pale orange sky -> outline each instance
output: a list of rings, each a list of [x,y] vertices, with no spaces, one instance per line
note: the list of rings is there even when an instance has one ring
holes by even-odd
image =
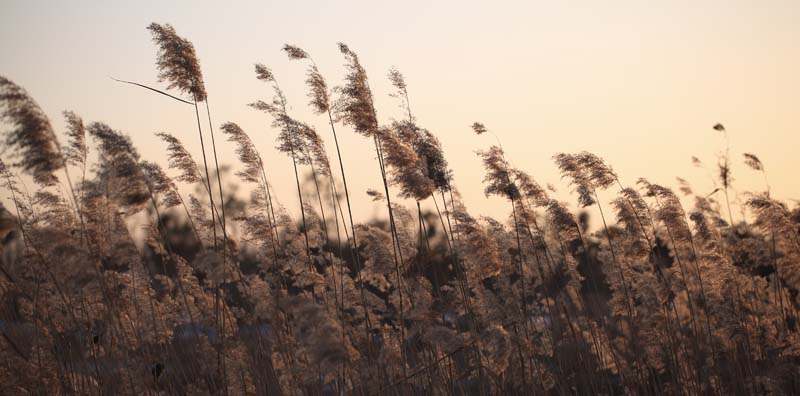
[[[285,43],[295,44],[312,53],[331,86],[341,83],[343,59],[335,44],[342,40],[358,53],[369,74],[382,123],[401,115],[385,75],[390,66],[396,66],[406,75],[413,110],[420,123],[439,137],[470,212],[504,218],[509,210],[502,200],[483,197],[483,169],[474,151],[494,143],[492,136],[474,136],[468,125],[479,120],[498,135],[514,164],[528,171],[543,184],[552,182],[565,191],[550,157],[558,152],[591,151],[605,158],[629,184],[642,177],[673,186],[676,175],[690,180],[697,191],[710,191],[707,173],[690,165],[694,154],[710,165],[725,142],[710,126],[721,121],[730,133],[736,190],[763,190],[763,178],[741,164],[741,152],[757,153],[766,165],[774,196],[783,199],[800,198],[800,186],[794,173],[800,164],[795,151],[800,145],[796,116],[800,99],[800,1],[523,1],[519,2],[445,1],[238,2],[222,6],[217,2],[94,2],[5,1],[0,16],[0,73],[25,87],[63,131],[62,110],[73,110],[89,121],[102,121],[129,134],[145,158],[166,164],[164,146],[152,134],[162,130],[181,137],[199,160],[193,109],[138,88],[112,83],[110,76],[156,85],[155,48],[145,27],[151,22],[169,23],[194,43],[201,61],[215,124],[236,121],[254,138],[267,164],[281,202],[296,211],[290,160],[273,149],[276,132],[269,127],[269,118],[245,106],[254,100],[271,98],[270,88],[254,79],[253,62],[263,62],[273,69],[292,106],[291,114],[317,127],[335,159],[328,124],[308,110],[303,64],[289,61],[279,49]],[[378,206],[365,206],[364,190],[381,186],[372,143],[342,127],[340,134],[351,190],[359,199],[362,220],[379,211]],[[234,163],[233,147],[218,136],[223,163]]]

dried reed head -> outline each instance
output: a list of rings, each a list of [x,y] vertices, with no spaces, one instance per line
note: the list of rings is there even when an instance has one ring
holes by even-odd
[[[275,77],[271,70],[266,66],[262,64],[258,63],[254,65],[257,79],[264,82],[275,82]]]
[[[304,139],[304,150],[308,158],[312,160],[315,167],[315,171],[319,174],[329,176],[331,175],[331,171],[329,159],[323,141],[314,128],[304,123],[298,123],[298,128],[300,129],[300,133]]]
[[[758,171],[763,171],[764,169],[763,163],[761,161],[755,154],[748,153],[744,153],[745,160],[745,164],[751,168],[752,169]]]
[[[391,183],[399,185],[401,189],[401,196],[407,198],[412,197],[417,200],[422,200],[431,195],[435,188],[433,181],[426,176],[427,167],[417,155],[413,148],[402,140],[396,130],[388,129],[381,129],[379,133],[381,145],[385,163],[388,168]]]
[[[167,143],[167,148],[169,164],[169,168],[178,170],[180,173],[174,180],[189,183],[203,183],[203,178],[196,163],[183,145],[181,141],[169,133],[161,132],[155,134],[163,141]]]
[[[5,143],[6,147],[13,150],[13,155],[19,158],[19,162],[13,164],[32,176],[37,183],[47,186],[57,183],[57,177],[53,174],[64,166],[64,159],[61,154],[57,138],[48,118],[44,112],[25,90],[8,79],[0,75],[0,105],[3,109],[0,113],[0,120],[14,126],[11,130],[6,132]]]
[[[447,162],[444,156],[440,141],[429,131],[419,127],[412,121],[405,121],[401,122],[393,122],[391,127],[401,140],[412,147],[420,161],[419,166],[424,174],[431,180],[437,189],[445,190],[449,188],[451,173],[448,168]]]
[[[657,208],[654,214],[656,219],[663,222],[667,227],[671,229],[676,239],[685,240],[692,236],[686,220],[686,215],[679,198],[671,189],[652,183],[641,177],[637,183],[645,190],[645,196],[655,198],[657,202]]]
[[[370,197],[373,202],[378,202],[385,201],[386,198],[384,194],[374,189],[367,189],[366,194]]]
[[[608,187],[617,180],[617,176],[609,166],[601,159],[595,155],[587,152],[582,152],[578,154],[567,154],[563,153],[557,154],[554,158],[563,176],[570,178],[570,183],[575,189],[579,196],[579,202],[582,207],[590,206],[595,203],[595,195],[597,189],[604,189]]]
[[[497,243],[477,221],[467,213],[463,206],[457,205],[452,214],[454,221],[453,232],[461,237],[456,242],[459,251],[464,257],[464,266],[467,272],[468,277],[473,282],[477,282],[498,275],[503,267],[500,257],[499,249]]]
[[[296,46],[285,44],[282,49],[286,52],[288,57],[292,60],[307,59],[309,58],[309,54],[302,49]]]
[[[396,67],[391,67],[388,73],[388,78],[397,91],[389,94],[390,97],[400,99],[400,107],[407,112],[409,122],[413,122],[414,118],[411,112],[407,88],[407,85],[401,72]]]
[[[139,154],[128,137],[114,130],[104,123],[94,122],[88,126],[87,131],[99,144],[98,149],[102,164],[100,170],[103,177],[109,184],[109,190],[112,198],[121,206],[127,209],[129,214],[133,214],[141,210],[148,201],[150,197],[149,187],[139,166]]]
[[[792,216],[785,204],[772,198],[767,193],[759,193],[757,194],[750,194],[746,204],[753,212],[756,217],[755,225],[768,233],[777,233],[780,235],[784,235],[790,239],[793,238],[800,252],[800,240],[798,240],[796,223],[792,220]]]
[[[407,86],[405,82],[404,77],[400,71],[395,67],[391,67],[388,73],[388,77],[393,86],[399,91],[393,94],[396,96],[403,95],[407,94]]]
[[[554,229],[563,240],[570,241],[580,238],[578,231],[578,225],[573,215],[564,204],[554,199],[550,199],[545,204],[546,211],[550,219],[550,223]]]
[[[37,220],[41,223],[46,224],[54,228],[53,232],[57,231],[54,229],[69,229],[74,231],[76,228],[77,220],[69,204],[64,200],[63,196],[54,193],[47,190],[39,190],[33,194],[33,204],[38,210]]]
[[[478,122],[474,122],[471,126],[474,132],[478,135],[488,132],[488,129],[482,123]]]
[[[358,225],[357,229],[359,236],[359,250],[364,258],[364,270],[372,273],[385,275],[392,274],[395,269],[392,250],[394,247],[392,237],[388,232],[375,226],[367,225]]]
[[[679,190],[685,195],[688,196],[693,194],[693,191],[688,181],[682,178],[678,177],[676,177],[676,181],[677,181],[679,186]]]
[[[606,189],[618,180],[618,177],[611,167],[601,158],[596,155],[589,152],[584,151],[576,155],[577,161],[587,174],[589,179],[595,188],[600,189]]]
[[[524,171],[513,168],[510,169],[510,173],[513,177],[522,195],[532,202],[537,206],[541,206],[546,203],[549,198],[546,190],[542,188],[540,184]]]
[[[262,101],[258,101],[249,105],[249,106],[269,113],[276,118],[275,122],[279,122],[280,117],[289,117],[286,113],[287,100],[276,80],[275,76],[267,66],[257,63],[255,66],[256,78],[261,81],[272,84],[274,95],[271,103],[267,103]]]
[[[308,126],[288,116],[281,107],[268,104],[262,101],[258,101],[249,105],[253,108],[267,112],[273,116],[272,126],[280,129],[277,139],[278,144],[277,149],[282,152],[293,156],[299,163],[308,164],[310,161],[306,148],[306,129]]]
[[[63,114],[67,123],[67,135],[69,139],[68,144],[64,149],[64,155],[69,162],[74,165],[85,166],[86,159],[88,154],[88,149],[86,143],[86,133],[83,121],[78,115],[70,111],[64,111]]]
[[[718,177],[723,186],[726,190],[731,185],[734,180],[731,174],[731,170],[730,165],[727,160],[727,156],[719,161],[717,168],[718,168]]]
[[[308,95],[312,109],[318,114],[328,113],[331,109],[331,101],[328,87],[325,79],[319,71],[310,54],[298,47],[286,44],[283,49],[291,60],[309,59],[312,64],[308,67],[306,82],[310,90]]]
[[[717,245],[716,236],[712,225],[710,224],[706,215],[702,210],[697,210],[690,213],[689,218],[694,224],[695,234],[694,234],[697,241],[704,250],[712,251],[716,249]]]
[[[147,161],[141,161],[139,165],[149,186],[150,190],[153,194],[157,194],[160,198],[159,204],[167,209],[175,206],[181,205],[182,201],[178,194],[177,187],[169,176],[167,176],[161,167],[155,163]]]
[[[638,212],[636,208],[624,195],[613,200],[611,204],[616,213],[617,221],[623,226],[626,233],[630,238],[629,249],[629,253],[639,258],[647,252],[647,246],[644,239],[640,235],[646,235],[642,229],[641,216],[643,214]],[[631,188],[627,190],[636,193]]]
[[[221,126],[221,131],[228,136],[228,140],[237,144],[236,152],[240,161],[244,164],[244,168],[236,172],[237,176],[241,177],[245,182],[258,184],[262,182],[262,160],[255,146],[249,137],[237,124],[231,122],[227,122]]]
[[[579,196],[579,203],[581,207],[591,206],[595,203],[592,185],[587,174],[579,162],[577,156],[572,154],[560,153],[555,156],[554,159],[563,177],[570,177],[570,185],[574,186],[575,190]]]
[[[512,200],[517,200],[520,196],[520,192],[517,186],[513,182],[511,178],[510,167],[508,163],[505,159],[503,150],[497,146],[493,146],[485,151],[479,151],[478,154],[482,159],[485,168],[487,173],[483,181],[488,184],[485,188],[485,193],[487,196],[492,195],[497,195]]]
[[[361,64],[357,55],[345,44],[339,43],[340,52],[345,56],[347,73],[345,77],[345,84],[337,89],[340,95],[335,105],[338,115],[346,125],[351,125],[357,133],[370,137],[378,132],[378,122],[373,103],[373,96],[369,86],[366,72]]]
[[[158,80],[169,82],[168,89],[176,88],[183,93],[190,94],[195,101],[204,101],[207,96],[199,62],[193,44],[186,39],[179,36],[171,25],[152,23],[148,26],[154,41],[159,47],[156,64],[159,71]]]

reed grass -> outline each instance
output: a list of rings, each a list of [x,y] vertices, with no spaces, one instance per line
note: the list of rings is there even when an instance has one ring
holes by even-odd
[[[574,190],[559,195],[508,159],[497,136],[480,122],[471,126],[476,135],[492,134],[497,141],[478,153],[485,169],[485,194],[507,200],[508,218],[473,217],[462,201],[456,182],[459,169],[451,169],[436,134],[424,128],[412,111],[407,79],[394,67],[387,73],[402,111],[401,120],[380,121],[365,67],[350,46],[339,44],[346,70],[342,85],[331,89],[309,52],[288,44],[281,49],[292,60],[305,62],[310,107],[331,129],[339,172],[333,172],[323,139],[309,121],[294,119],[271,70],[257,64],[257,77],[271,86],[275,99],[249,105],[270,115],[273,121],[267,131],[291,160],[300,211],[298,219],[281,205],[268,177],[284,172],[236,122],[214,125],[195,47],[168,25],[149,26],[159,50],[156,64],[164,89],[123,80],[194,107],[203,160],[199,166],[178,136],[159,131],[167,156],[142,160],[130,137],[98,121],[85,124],[78,114],[65,112],[67,131],[55,132],[47,115],[23,88],[0,76],[0,119],[4,123],[0,183],[10,199],[0,207],[0,380],[5,394],[462,395],[560,395],[629,394],[658,395],[799,394],[800,208],[772,197],[765,164],[756,154],[743,153],[743,164],[764,177],[764,191],[735,192],[729,136],[721,123],[712,128],[727,139],[713,178],[719,191],[695,193],[684,179],[677,180],[682,197],[668,186],[642,179],[629,187],[603,158],[588,152],[557,154],[554,165]],[[357,224],[353,216],[365,210],[352,199],[344,163],[355,160],[337,137],[345,128],[372,140],[382,189],[368,193],[386,206],[385,216]],[[249,201],[224,192],[215,128],[234,146],[238,162],[235,178],[253,188]],[[600,227],[593,227],[583,207],[597,208]],[[737,224],[732,211],[741,197],[744,215]],[[200,119],[200,102],[206,102],[207,131]],[[575,209],[554,197],[577,198]],[[211,138],[212,165],[206,153],[206,136]],[[199,196],[183,193],[194,186]],[[69,177],[77,168],[80,180]],[[167,160],[167,171],[156,163]]]

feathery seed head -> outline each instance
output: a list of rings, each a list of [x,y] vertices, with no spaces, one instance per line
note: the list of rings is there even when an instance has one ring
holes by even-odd
[[[181,199],[178,194],[177,187],[174,183],[171,178],[169,178],[158,164],[147,161],[141,161],[139,165],[152,192],[156,194],[160,195],[160,205],[166,208],[170,208],[181,204]]]
[[[693,190],[692,190],[690,185],[687,180],[683,179],[684,178],[677,177],[676,179],[679,185],[679,189],[684,195],[688,196],[693,194]]]
[[[98,150],[100,155],[102,165],[101,170],[101,176],[109,181],[109,191],[111,191],[112,197],[120,206],[124,207],[129,215],[134,214],[143,209],[150,197],[150,190],[146,178],[139,165],[139,155],[128,136],[114,130],[104,123],[94,122],[88,126],[87,131],[99,144]]]
[[[207,95],[204,84],[199,61],[192,43],[184,38],[178,36],[174,28],[168,24],[151,23],[148,28],[153,36],[153,40],[159,47],[157,59],[157,65],[159,72],[159,81],[169,81],[168,89],[176,88],[181,92],[189,94],[197,101],[204,101]]]
[[[356,54],[349,49],[345,44],[339,43],[340,50],[345,56],[347,73],[345,77],[345,84],[336,90],[341,94],[335,105],[338,117],[347,125],[351,125],[357,133],[370,137],[378,133],[378,122],[373,103],[373,97],[368,82],[367,75]]]
[[[64,155],[71,164],[84,166],[88,152],[88,150],[85,139],[86,133],[83,121],[78,115],[70,111],[64,111],[63,114],[67,123],[67,135],[69,139],[68,145],[64,149]]]
[[[410,132],[402,124],[394,123],[392,129],[380,129],[380,143],[383,150],[384,160],[388,168],[392,183],[400,185],[402,197],[413,197],[417,200],[421,200],[431,195],[435,188],[434,181],[427,176],[427,165],[417,154],[417,153],[409,142],[401,137]]]
[[[331,107],[330,93],[325,79],[319,71],[310,54],[298,47],[286,44],[283,49],[291,60],[307,59],[311,61],[307,74],[306,83],[310,89],[308,96],[311,99],[309,103],[314,111],[318,114],[326,113],[330,111]]]
[[[155,134],[163,141],[167,143],[167,149],[169,164],[169,168],[178,170],[180,174],[175,180],[188,183],[203,183],[203,178],[196,163],[183,145],[181,141],[172,135],[164,132],[160,132]]]
[[[486,127],[482,123],[478,122],[474,122],[471,127],[475,134],[480,135],[487,132],[488,131]]]
[[[18,163],[12,164],[22,168],[24,172],[30,174],[37,183],[47,186],[54,185],[58,180],[54,174],[58,170],[64,166],[64,159],[61,155],[57,138],[48,118],[44,112],[25,90],[8,79],[0,76],[0,120],[14,126],[12,130],[7,131],[4,141],[5,145],[13,150],[13,156],[20,158]]]
[[[385,200],[385,195],[382,193],[374,189],[367,189],[366,194],[375,202],[379,202]]]
[[[744,153],[745,160],[745,164],[749,166],[752,169],[758,171],[763,171],[764,169],[763,164],[759,158],[755,155],[750,153]]]
[[[398,91],[405,92],[407,88],[407,86],[404,80],[404,76],[402,74],[397,68],[393,66],[389,71],[388,76],[392,84]]]
[[[262,64],[258,63],[254,65],[257,78],[258,79],[265,82],[275,82],[274,76],[270,69],[266,66]]]
[[[296,46],[285,44],[282,50],[286,52],[290,60],[308,59],[309,55],[306,51]]]
[[[259,184],[261,181],[262,160],[249,136],[236,124],[231,122],[227,122],[221,126],[221,131],[228,136],[228,140],[237,144],[236,153],[241,161],[244,165],[244,169],[238,171],[236,175],[240,177],[246,182]]]
[[[492,195],[497,195],[512,200],[518,199],[520,195],[519,189],[511,179],[510,167],[505,159],[503,150],[497,146],[493,146],[485,151],[480,151],[477,153],[482,159],[485,168],[487,172],[484,181],[488,184],[485,188],[485,193],[487,196]]]

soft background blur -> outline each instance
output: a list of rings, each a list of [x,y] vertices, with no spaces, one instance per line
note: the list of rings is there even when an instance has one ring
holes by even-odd
[[[262,153],[281,202],[297,213],[290,159],[276,152],[269,117],[245,106],[256,99],[271,99],[272,91],[254,78],[253,62],[262,62],[273,69],[291,104],[291,114],[317,127],[335,159],[330,131],[325,118],[313,115],[307,106],[304,63],[288,60],[280,49],[287,42],[311,52],[332,86],[341,83],[343,59],[335,43],[342,40],[358,53],[370,76],[381,122],[402,116],[385,75],[390,66],[397,66],[408,80],[412,108],[420,123],[439,137],[470,212],[505,218],[509,205],[496,198],[486,199],[482,192],[483,169],[474,151],[496,142],[491,135],[474,136],[469,125],[480,120],[500,138],[509,158],[544,184],[553,182],[573,205],[550,157],[557,152],[592,151],[609,161],[629,185],[639,177],[674,186],[676,176],[685,177],[699,193],[713,189],[707,171],[691,166],[691,156],[698,156],[712,169],[725,140],[710,127],[719,121],[727,127],[731,140],[734,186],[737,190],[763,190],[763,178],[742,164],[742,152],[756,153],[765,163],[774,196],[782,200],[800,197],[797,180],[799,136],[796,119],[800,102],[800,1],[546,1],[496,2],[475,1],[403,2],[353,1],[212,2],[2,1],[0,7],[0,73],[25,87],[51,117],[58,131],[63,131],[62,109],[74,110],[88,122],[100,120],[129,134],[145,158],[166,164],[164,145],[152,135],[162,130],[179,136],[199,160],[193,108],[141,89],[112,82],[109,75],[156,86],[155,47],[146,28],[150,22],[170,23],[196,46],[203,68],[215,125],[236,121],[253,137]],[[341,127],[340,141],[361,221],[380,212],[377,204],[366,205],[365,189],[381,187],[371,142]],[[222,163],[234,164],[233,146],[218,136]]]

